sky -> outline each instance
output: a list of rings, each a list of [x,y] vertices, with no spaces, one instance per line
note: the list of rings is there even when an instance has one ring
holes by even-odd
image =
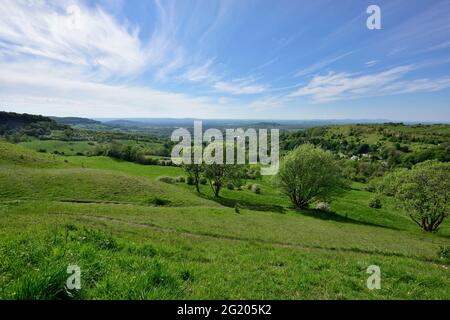
[[[0,110],[57,116],[75,116],[97,118],[134,118],[138,117],[274,119],[386,119],[398,121],[450,122],[450,1],[440,0],[340,0],[244,0],[126,0],[0,0]],[[367,29],[368,5],[378,5],[381,13],[381,29]]]

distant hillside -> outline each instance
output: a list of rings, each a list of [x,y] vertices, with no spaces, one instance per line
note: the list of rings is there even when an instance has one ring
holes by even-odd
[[[56,128],[64,129],[65,127],[58,124],[50,118],[41,115],[21,114],[9,112],[0,111],[0,136],[6,133],[10,133],[14,131],[21,130],[35,131],[37,130],[42,132],[48,129],[58,129]]]
[[[60,124],[69,125],[99,125],[102,123],[101,122],[94,120],[86,118],[74,117],[49,117],[53,120]]]

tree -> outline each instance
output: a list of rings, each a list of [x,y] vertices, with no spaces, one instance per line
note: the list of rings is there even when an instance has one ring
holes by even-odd
[[[195,163],[195,159],[194,155],[199,151],[202,152],[202,148],[192,147],[191,148],[187,148],[183,151],[190,153],[191,158],[191,162],[189,163],[182,163],[182,167],[192,182],[193,186],[194,184],[197,192],[200,193],[200,189],[199,187],[201,178],[204,171],[204,165],[202,160],[201,162],[203,163]]]
[[[243,165],[229,164],[220,164],[215,163],[211,164],[205,164],[203,173],[205,178],[207,179],[214,193],[215,197],[219,197],[220,191],[227,183],[231,183],[237,186],[241,185],[244,174],[242,169]]]
[[[192,181],[196,188],[196,191],[200,193],[199,184],[200,186],[200,181],[202,174],[204,170],[203,164],[198,164],[193,163],[189,164],[183,164],[182,166],[184,170],[192,180]]]
[[[285,194],[289,196],[294,206],[298,208],[305,208],[313,201],[327,201],[331,195],[342,189],[346,184],[341,174],[341,169],[331,153],[322,149],[309,144],[304,144],[291,151],[282,161],[276,179],[278,185]]]
[[[450,163],[440,163],[436,161],[427,161],[413,167],[411,170],[402,170],[401,173],[397,172],[392,173],[386,176],[383,180],[381,191],[387,194],[393,195],[398,201],[400,205],[404,208],[409,216],[423,231],[430,232],[437,231],[439,227],[450,212]]]

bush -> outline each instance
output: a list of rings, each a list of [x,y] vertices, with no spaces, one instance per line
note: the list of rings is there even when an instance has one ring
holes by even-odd
[[[181,183],[185,183],[186,181],[185,177],[181,176],[180,176],[176,178],[176,182]]]
[[[207,179],[205,178],[201,178],[200,181],[201,186],[202,185],[206,185],[207,183]]]
[[[315,207],[316,209],[321,211],[330,212],[331,210],[330,205],[326,202],[318,202]]]
[[[47,150],[42,148],[38,150],[40,151],[38,152],[42,153],[46,153],[47,151]]]
[[[256,194],[260,194],[261,192],[261,188],[259,184],[253,184],[251,188],[252,192],[254,192]]]
[[[155,205],[158,206],[162,206],[166,205],[170,203],[170,201],[159,197],[156,197],[152,199],[151,198],[150,203]]]
[[[171,184],[175,184],[176,183],[176,179],[172,177],[166,176],[160,176],[162,177],[158,177],[157,180],[158,181],[165,183]]]
[[[444,260],[448,262],[450,262],[450,246],[439,246],[438,253],[438,258]]]
[[[277,175],[276,180],[282,192],[286,194],[296,208],[304,208],[308,207],[309,203],[319,201],[326,201],[338,192],[343,190],[347,185],[342,173],[339,163],[335,159],[333,154],[329,152],[310,144],[304,144],[290,152],[282,161]]]
[[[233,190],[234,190],[234,185],[232,183],[228,183],[226,187],[228,188],[226,189]]]
[[[194,185],[195,183],[194,177],[190,176],[188,176],[186,181],[188,185]]]
[[[375,197],[369,200],[369,207],[373,208],[378,209],[382,207],[382,203],[380,199],[377,197]]]

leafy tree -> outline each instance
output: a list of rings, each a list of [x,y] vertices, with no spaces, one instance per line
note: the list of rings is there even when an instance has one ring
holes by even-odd
[[[440,163],[436,161],[427,161],[415,166],[410,170],[404,170],[387,175],[384,179],[381,190],[385,193],[393,195],[399,202],[401,206],[405,209],[409,216],[423,231],[432,232],[437,231],[439,227],[450,212],[450,163]]]
[[[305,208],[313,201],[327,201],[331,195],[340,190],[346,185],[341,173],[341,169],[331,152],[322,149],[309,144],[304,144],[290,152],[282,161],[277,175],[276,180],[283,193],[289,196],[294,206],[298,208]]]
[[[218,164],[214,163],[212,164],[205,164],[204,166],[203,175],[208,181],[214,193],[215,197],[219,197],[221,189],[229,183],[231,183],[236,186],[240,186],[244,177],[243,165],[229,164]]]
[[[194,155],[197,148],[192,148],[187,151],[191,153],[191,164],[187,164],[183,163],[182,167],[192,182],[193,186],[194,184],[197,192],[200,193],[200,189],[199,187],[203,172],[204,172],[204,165],[203,163],[199,164],[194,163]]]

